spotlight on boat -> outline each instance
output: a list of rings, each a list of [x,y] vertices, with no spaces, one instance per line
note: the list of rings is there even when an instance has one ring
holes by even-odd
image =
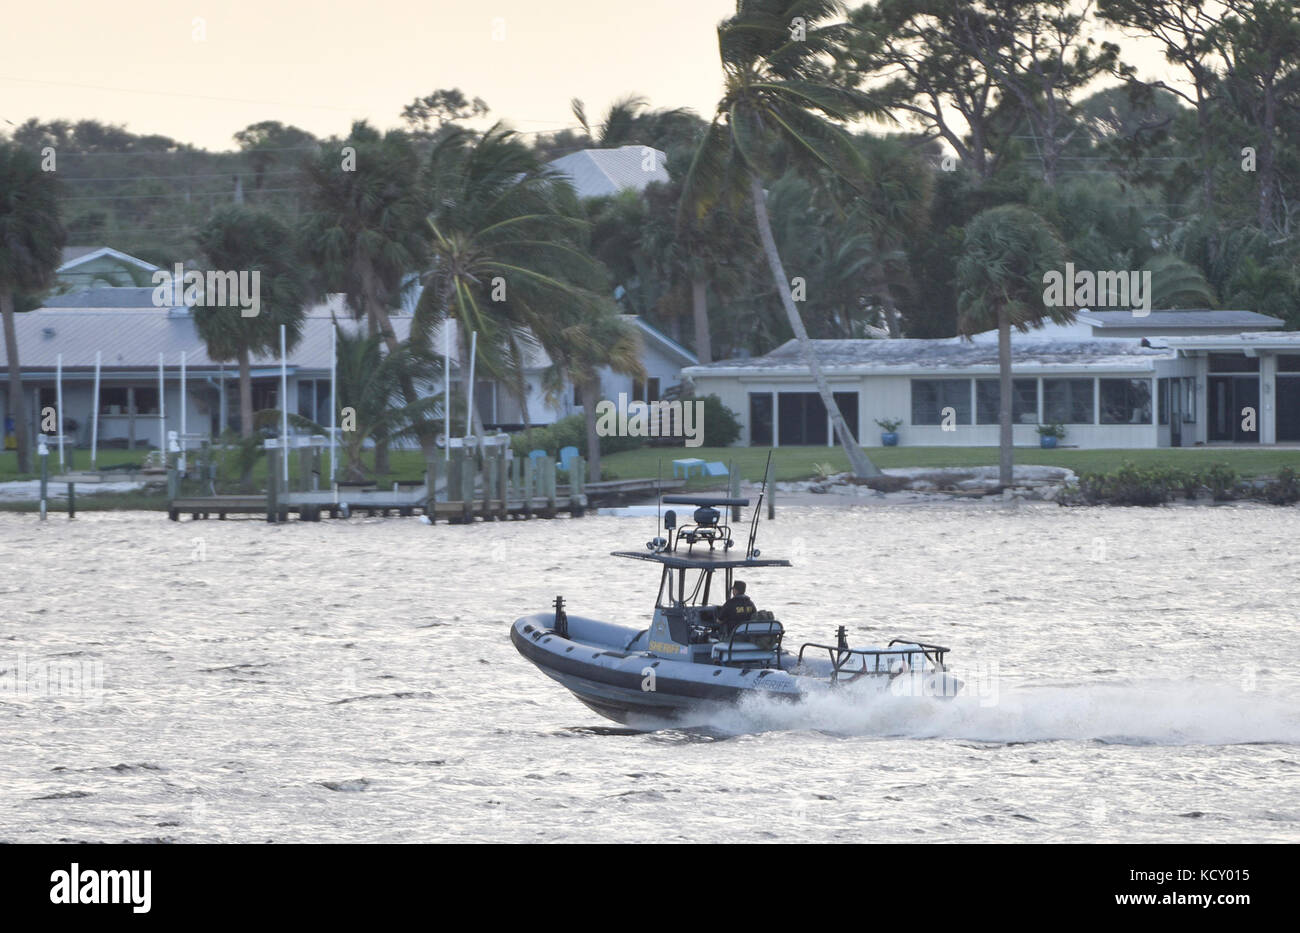
[[[647,543],[647,549],[656,553],[666,549],[668,545],[667,539],[660,537],[656,537],[656,538]]]
[[[693,516],[695,524],[701,528],[716,527],[720,518],[720,512],[714,508],[705,506],[696,509]]]

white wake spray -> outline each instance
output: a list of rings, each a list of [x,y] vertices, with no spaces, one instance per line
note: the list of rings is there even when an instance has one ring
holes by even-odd
[[[1222,745],[1260,743],[1300,744],[1300,712],[1295,703],[1257,691],[1249,693],[1226,685],[1195,681],[1150,681],[1005,688],[997,697],[962,695],[952,698],[898,696],[878,686],[851,687],[808,697],[800,703],[781,702],[754,695],[735,708],[713,713],[701,725],[734,734],[774,731],[820,731],[844,735],[933,739],[942,738],[1004,743],[1067,740],[1139,745]]]

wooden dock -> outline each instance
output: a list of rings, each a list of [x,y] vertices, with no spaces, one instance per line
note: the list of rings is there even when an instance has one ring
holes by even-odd
[[[454,448],[450,459],[429,459],[423,485],[395,484],[392,490],[342,484],[337,490],[311,488],[319,479],[319,454],[306,450],[299,451],[300,489],[285,488],[281,449],[267,450],[269,484],[263,494],[183,496],[175,493],[169,503],[169,518],[177,522],[183,514],[197,520],[239,514],[263,514],[270,523],[287,521],[291,514],[304,521],[319,521],[323,517],[344,518],[363,513],[371,516],[424,515],[432,522],[445,521],[450,523],[553,517],[563,513],[580,518],[589,506],[584,459],[571,460],[567,485],[556,482],[562,471],[554,460],[526,458],[515,460],[505,458],[501,450],[485,451],[478,455]],[[625,482],[614,486],[634,488]],[[179,488],[174,479],[170,488]]]

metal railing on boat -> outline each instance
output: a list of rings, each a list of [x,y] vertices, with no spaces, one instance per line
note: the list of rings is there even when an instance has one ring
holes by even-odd
[[[902,659],[908,671],[916,669],[912,659],[918,654],[933,665],[936,670],[944,670],[944,658],[949,649],[945,647],[903,639],[892,639],[886,649],[855,649],[847,647],[843,639],[843,626],[840,630],[841,642],[834,646],[815,643],[805,643],[800,648],[796,664],[801,667],[805,650],[810,648],[827,650],[832,667],[830,678],[832,683],[837,683],[842,675],[846,675],[849,683],[867,675],[895,675],[902,672],[894,669],[886,660],[886,666],[881,667],[881,659]],[[857,667],[849,667],[855,658],[860,662]],[[893,648],[898,643],[908,647]]]

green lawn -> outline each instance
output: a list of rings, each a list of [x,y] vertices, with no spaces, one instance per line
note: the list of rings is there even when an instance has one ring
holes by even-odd
[[[1127,450],[1016,448],[1015,463],[1065,467],[1077,471],[1109,471],[1128,461],[1140,466],[1173,466],[1197,470],[1213,463],[1228,463],[1243,475],[1274,475],[1283,465],[1300,469],[1300,449],[1195,447]],[[661,460],[665,478],[672,477],[672,460],[690,457],[734,464],[745,480],[761,479],[769,447],[701,448],[644,448],[603,457],[603,464],[620,478],[654,476]],[[994,466],[999,462],[997,447],[902,447],[865,449],[874,464],[882,468]],[[847,458],[839,447],[796,447],[776,449],[773,459],[777,480],[786,481],[808,478],[815,473],[814,464],[830,464],[836,471],[848,470]],[[717,480],[703,480],[696,473],[690,483],[691,488],[719,485]]]
[[[1128,460],[1139,466],[1175,466],[1195,470],[1215,463],[1228,463],[1243,475],[1274,475],[1283,465],[1300,469],[1300,449],[1204,447],[1130,450],[1101,450],[1016,448],[1016,463],[1061,466],[1078,471],[1108,471]],[[607,478],[631,479],[656,476],[660,468],[665,479],[673,478],[672,460],[690,457],[733,464],[746,480],[761,480],[769,447],[709,448],[649,447],[606,456],[603,460]],[[998,462],[997,447],[900,447],[866,449],[869,456],[880,468],[993,466]],[[776,449],[774,459],[778,481],[803,480],[815,474],[817,464],[828,464],[836,471],[847,470],[847,458],[839,447],[791,447]],[[422,480],[425,464],[419,450],[398,450],[391,453],[392,471],[383,482]],[[105,450],[99,451],[98,466],[104,467],[141,462],[145,451]],[[38,478],[39,474],[17,475],[15,454],[10,451],[0,453],[0,481]],[[265,460],[259,460],[252,477],[255,489],[265,486]],[[719,487],[719,480],[701,478],[698,473],[691,478],[690,488]],[[89,463],[88,450],[79,450],[74,453],[76,468],[86,468]],[[51,455],[51,476],[58,472],[56,456]],[[322,471],[328,475],[328,454],[324,454]],[[91,508],[90,497],[78,497]]]

